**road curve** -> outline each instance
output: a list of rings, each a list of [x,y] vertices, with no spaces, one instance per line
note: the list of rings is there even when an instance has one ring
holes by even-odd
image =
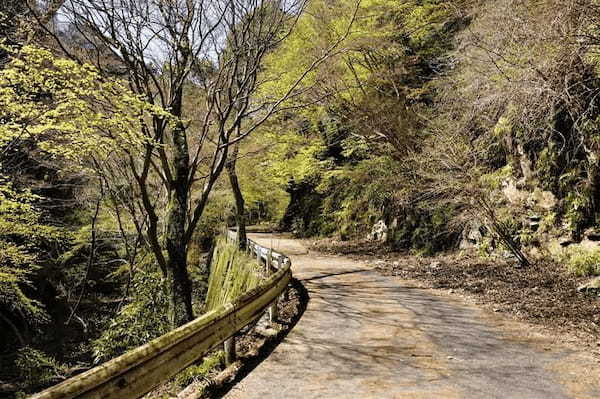
[[[296,326],[268,357],[224,396],[231,399],[313,398],[600,398],[600,365],[590,354],[536,333],[529,326],[504,319],[456,298],[418,287],[406,281],[380,275],[365,263],[338,256],[328,256],[308,251],[299,240],[265,234],[253,234],[252,239],[288,254],[292,260],[294,276],[299,279],[308,291],[310,298],[306,311]]]

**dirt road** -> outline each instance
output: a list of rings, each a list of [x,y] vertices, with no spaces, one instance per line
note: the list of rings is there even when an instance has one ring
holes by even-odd
[[[286,253],[292,258],[294,274],[306,288],[310,297],[307,309],[297,325],[271,355],[231,390],[225,397],[234,399],[261,398],[527,398],[600,398],[600,363],[586,352],[561,343],[557,339],[536,333],[530,326],[507,320],[450,296],[418,287],[409,282],[379,275],[364,263],[342,257],[328,256],[307,251],[301,241],[263,234],[254,234],[253,239]]]

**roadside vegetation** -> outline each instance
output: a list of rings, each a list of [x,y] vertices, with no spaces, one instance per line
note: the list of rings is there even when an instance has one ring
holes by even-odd
[[[582,295],[598,293],[593,283],[577,292],[577,288],[600,274],[600,7],[595,0],[400,0],[194,1],[122,0],[116,8],[95,0],[5,1],[0,5],[0,379],[0,396],[20,397],[53,384],[182,325],[225,298],[225,293],[211,291],[208,259],[216,238],[226,226],[238,226],[243,247],[246,224],[265,224],[318,240],[340,252],[373,252],[408,251],[419,259],[459,249],[476,263],[451,265],[477,274],[483,268],[518,285],[534,275],[560,291],[559,298],[575,311]],[[585,319],[596,324],[594,304],[586,298]],[[533,297],[519,296],[516,307],[536,308]],[[198,369],[222,362],[217,354]],[[404,272],[396,267],[394,273],[415,277],[422,271]],[[445,277],[439,276],[441,286],[452,287]]]

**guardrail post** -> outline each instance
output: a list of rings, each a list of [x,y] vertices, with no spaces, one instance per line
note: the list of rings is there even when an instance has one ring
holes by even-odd
[[[287,302],[290,300],[290,290],[288,286],[284,291],[283,294],[284,301]],[[285,262],[283,261],[281,257],[278,257],[277,261],[278,267],[277,265],[278,270],[282,268]]]
[[[271,305],[270,305],[268,309],[269,313],[269,321],[271,324],[275,323],[278,317],[278,300],[277,296]],[[271,273],[272,269],[272,248],[270,248],[268,252],[267,259],[267,266],[266,264],[267,271],[267,275],[268,277]],[[279,263],[279,259],[278,257],[278,261]]]
[[[224,340],[224,344],[225,360],[226,366],[230,365],[236,361],[236,355],[235,344],[236,346],[235,334],[225,341]]]
[[[269,249],[267,253],[266,268],[266,274],[268,277],[271,273],[272,257],[272,249]]]

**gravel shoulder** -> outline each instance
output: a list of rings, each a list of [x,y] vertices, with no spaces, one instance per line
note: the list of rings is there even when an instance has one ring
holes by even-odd
[[[563,341],[561,336],[547,334],[524,323],[518,322],[443,291],[427,288],[413,281],[383,274],[371,260],[361,260],[309,251],[304,242],[279,235],[257,234],[252,238],[292,256],[294,276],[305,286],[310,298],[306,311],[293,329],[268,357],[224,396],[228,398],[443,398],[600,398],[600,364],[588,348],[581,348]]]

